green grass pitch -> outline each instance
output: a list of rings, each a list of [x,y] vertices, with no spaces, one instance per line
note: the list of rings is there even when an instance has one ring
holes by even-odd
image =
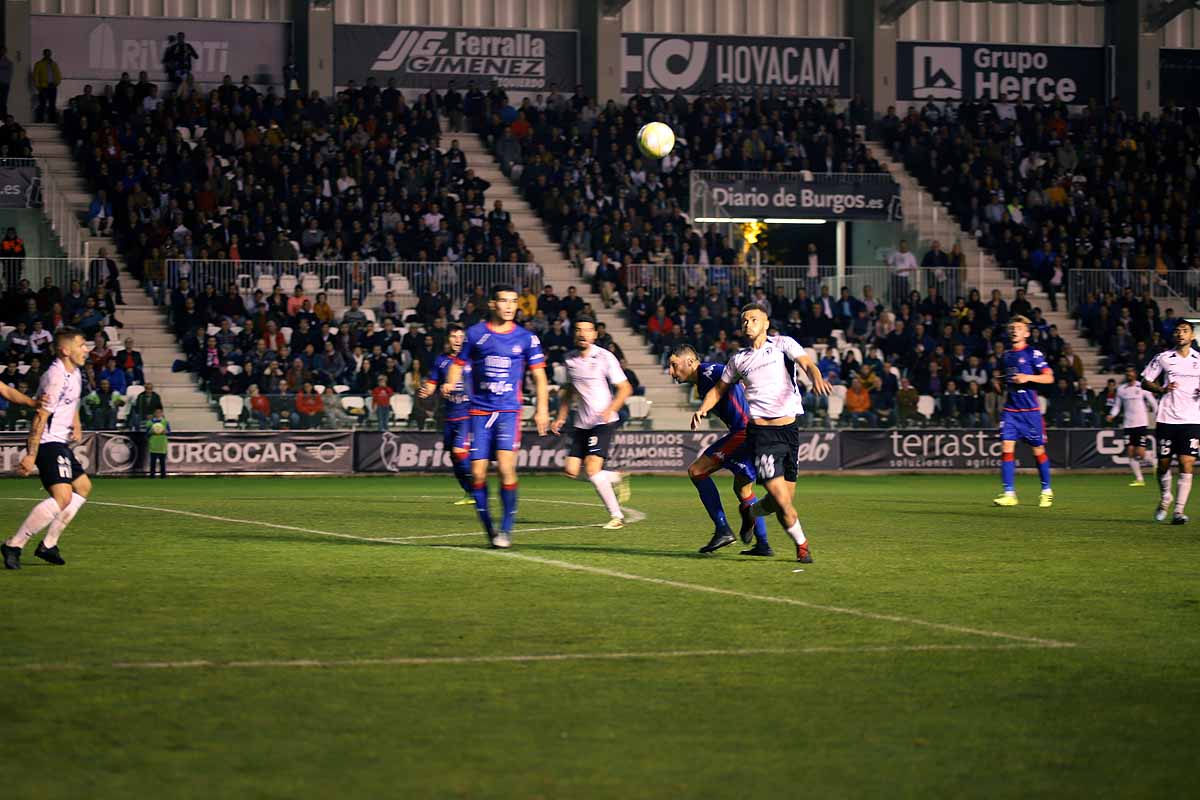
[[[785,535],[772,520],[773,560],[739,557],[736,545],[708,558],[695,554],[712,529],[687,478],[634,478],[631,505],[645,518],[616,533],[597,528],[607,520],[589,485],[548,477],[522,479],[520,520],[512,553],[487,551],[471,507],[457,507],[451,478],[103,480],[60,544],[69,565],[52,568],[26,550],[22,572],[0,572],[3,792],[6,798],[484,797],[543,798],[732,797],[1178,797],[1194,784],[1196,715],[1200,701],[1200,530],[1151,523],[1155,489],[1128,488],[1128,476],[1056,476],[1056,507],[1036,509],[1036,478],[1021,475],[1022,507],[995,510],[996,475],[801,478],[797,498],[816,562],[799,570]],[[0,484],[0,525],[12,531],[42,491],[34,479]]]

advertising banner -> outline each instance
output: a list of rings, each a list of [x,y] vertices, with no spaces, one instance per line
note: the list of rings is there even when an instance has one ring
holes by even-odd
[[[494,79],[501,87],[514,90],[545,91],[553,84],[568,93],[578,81],[578,33],[574,31],[338,25],[334,32],[334,78],[337,85],[346,85],[350,79],[360,83],[372,75],[382,83],[394,77],[399,87],[444,90],[453,80],[460,89],[472,81],[485,91]]]
[[[1058,100],[1071,104],[1084,104],[1093,99],[1103,103],[1109,96],[1109,49],[1104,47],[942,43],[944,42],[897,42],[897,101],[933,100],[970,100],[989,99],[995,102],[1017,102],[1034,103]]]
[[[25,456],[28,437],[28,432],[0,432],[0,474],[14,476],[19,462]],[[90,476],[99,473],[97,458],[97,434],[90,432],[84,432],[82,441],[72,444],[72,450],[79,463]]]
[[[842,469],[916,470],[931,469],[999,470],[1001,464],[1002,444],[996,429],[910,429],[906,430],[845,430],[840,432]],[[1066,432],[1051,431],[1046,444],[1053,467],[1067,467],[1069,442]],[[1021,442],[1016,449],[1017,467],[1036,467],[1030,448]]]
[[[33,166],[6,166],[0,160],[0,208],[25,208],[40,205],[40,178],[37,168]]]
[[[1126,455],[1126,441],[1123,431],[1111,429],[1080,429],[1067,431],[1070,441],[1069,447],[1072,467],[1091,469],[1114,468],[1128,469],[1129,460]],[[1152,428],[1147,443],[1147,452],[1150,457],[1154,457],[1156,440]]]
[[[1159,50],[1160,105],[1166,105],[1168,101],[1184,106],[1200,106],[1200,50],[1188,49],[1164,49]]]
[[[177,474],[316,473],[351,473],[353,466],[353,433],[349,431],[224,431],[220,432],[177,432],[170,435],[167,462],[168,473]],[[149,460],[144,435],[113,432],[96,433],[100,475],[136,474],[146,472]]]
[[[193,77],[197,83],[219,83],[227,73],[239,84],[243,75],[249,75],[253,84],[281,84],[290,42],[289,23],[166,19],[147,17],[112,17],[61,15],[34,15],[30,18],[32,51],[39,54],[45,49],[51,49],[65,81],[115,81],[126,71],[136,82],[139,71],[146,71],[151,82],[162,82],[168,79],[162,64],[169,37],[182,31],[199,56],[193,63]]]
[[[719,208],[722,217],[766,219],[771,218],[819,218],[823,219],[893,221],[902,218],[900,185],[887,176],[846,174],[812,175],[806,181],[804,173],[693,171],[691,175],[691,211],[694,216],[704,216],[706,209]]]
[[[628,93],[658,89],[670,93],[678,90],[686,94],[713,92],[724,94],[750,94],[756,91],[780,90],[785,92],[814,90],[820,96],[847,98],[852,97],[852,40],[845,38],[809,38],[623,33],[622,38],[622,91]]]

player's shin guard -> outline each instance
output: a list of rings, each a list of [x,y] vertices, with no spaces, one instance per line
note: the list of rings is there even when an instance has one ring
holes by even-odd
[[[60,510],[57,502],[52,498],[47,498],[35,506],[30,512],[15,534],[7,540],[6,544],[11,547],[22,548],[35,535],[52,522]]]
[[[86,501],[85,497],[77,493],[73,493],[69,504],[57,514],[52,522],[42,543],[47,548],[55,547],[63,531],[71,522]]]
[[[518,483],[514,483],[510,485],[502,484],[500,493],[503,507],[503,515],[501,529],[504,533],[511,533],[514,524],[517,511]]]
[[[723,529],[729,527],[717,487],[711,477],[706,476],[702,478],[692,478],[693,483],[706,510],[716,527]]]
[[[611,472],[602,470],[589,478],[611,518],[620,519],[624,518],[612,483]]]
[[[741,502],[741,510],[744,517],[749,517],[753,518],[754,534],[757,544],[763,547],[768,547],[767,527],[766,520],[764,517],[754,515],[753,507],[758,503],[758,498],[754,495],[752,495]]]
[[[489,507],[488,490],[487,481],[472,484],[472,494],[474,498],[476,510],[485,531],[489,537],[494,537],[495,534],[493,522]]]
[[[1180,515],[1184,514],[1186,506],[1190,493],[1193,475],[1190,473],[1181,473],[1178,478],[1177,493],[1174,512]]]
[[[1169,467],[1165,470],[1160,470],[1158,474],[1158,478],[1160,486],[1160,504],[1163,509],[1167,508],[1172,500],[1171,479],[1171,472]]]
[[[1140,482],[1144,480],[1143,476],[1142,465],[1137,456],[1130,456],[1128,460],[1134,477],[1135,481]]]
[[[1002,457],[1001,472],[1004,492],[1015,494],[1015,453],[1003,453]]]
[[[472,493],[474,484],[469,461],[469,454],[466,452],[458,453],[456,452],[452,454],[452,465],[455,476],[463,490],[468,494]]]
[[[1050,490],[1051,486],[1050,462],[1048,455],[1044,452],[1036,457],[1041,484],[1042,491]]]

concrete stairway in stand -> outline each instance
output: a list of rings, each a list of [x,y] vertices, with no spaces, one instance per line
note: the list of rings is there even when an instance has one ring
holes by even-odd
[[[612,309],[605,309],[601,297],[592,291],[588,281],[547,234],[545,225],[519,193],[516,184],[504,175],[479,136],[473,133],[443,133],[443,142],[457,138],[470,167],[479,176],[492,184],[485,194],[489,211],[495,200],[502,200],[505,210],[509,211],[520,235],[542,268],[545,283],[552,285],[556,294],[565,297],[567,286],[575,285],[581,297],[592,306],[599,322],[604,322],[609,332],[624,352],[629,365],[645,388],[645,397],[652,402],[651,415],[654,428],[679,430],[688,426],[692,412],[686,394],[661,368],[658,357],[652,354],[641,336],[628,324],[623,305],[618,302]]]
[[[905,168],[901,162],[893,158],[881,142],[868,142],[868,151],[894,177],[901,187],[905,223],[916,229],[921,240],[925,243],[937,239],[948,252],[956,240],[963,247],[966,265],[961,285],[964,293],[971,288],[978,288],[986,302],[993,289],[999,289],[1005,301],[1012,301],[1017,287],[1015,279],[999,267],[992,256],[981,247],[973,234],[963,230],[948,208],[937,201]],[[1069,316],[1069,306],[1065,293],[1059,293],[1059,311],[1050,310],[1049,298],[1038,283],[1031,283],[1027,289],[1027,297],[1033,305],[1042,309],[1044,317],[1049,323],[1057,326],[1059,334],[1081,360],[1090,387],[1098,392],[1103,389],[1107,376],[1099,373],[1103,360],[1098,348],[1091,346],[1077,329],[1075,321]],[[924,250],[914,247],[919,259]]]
[[[156,306],[127,270],[115,242],[109,237],[93,237],[85,224],[81,223],[81,233],[88,245],[87,253],[94,257],[102,246],[118,265],[123,296],[126,304],[118,307],[116,316],[125,326],[120,332],[122,342],[127,338],[134,339],[134,348],[142,353],[146,379],[162,397],[167,417],[175,430],[215,430],[221,427],[218,417],[208,400],[189,373],[172,373],[171,365],[184,356],[167,324],[165,310]],[[81,221],[85,216],[92,198],[67,145],[56,127],[48,124],[31,124],[25,127],[33,144],[34,157],[45,161],[50,171],[65,189],[68,199]]]

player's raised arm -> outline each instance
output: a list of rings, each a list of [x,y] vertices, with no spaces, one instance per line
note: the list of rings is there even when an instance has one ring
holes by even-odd
[[[715,384],[706,394],[699,409],[694,414],[690,426],[693,431],[698,429],[701,421],[721,400],[730,389],[734,382],[725,380],[723,374],[722,379]],[[729,367],[727,366],[725,375],[729,373]]]
[[[831,386],[824,378],[819,369],[817,364],[807,353],[801,345],[792,338],[787,336],[779,336],[777,341],[779,346],[790,359],[804,369],[812,383],[814,392],[821,395],[829,395],[831,391]]]
[[[37,401],[5,383],[0,383],[0,396],[9,402],[30,407],[37,407]]]

